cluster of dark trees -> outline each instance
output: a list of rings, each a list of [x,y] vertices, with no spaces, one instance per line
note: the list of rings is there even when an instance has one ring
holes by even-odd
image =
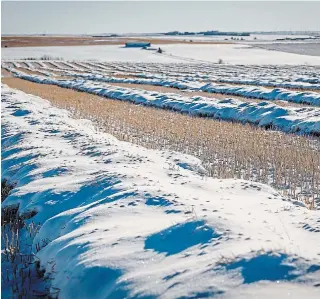
[[[173,31],[165,33],[163,34],[172,36],[183,35],[206,35],[204,36],[212,35],[216,35],[221,36],[219,35],[230,36],[250,36],[250,33],[246,32],[226,32],[216,31],[212,30],[212,31],[191,32],[185,32]]]

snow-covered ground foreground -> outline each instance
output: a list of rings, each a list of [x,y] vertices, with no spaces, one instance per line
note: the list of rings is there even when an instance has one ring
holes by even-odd
[[[165,63],[176,62],[188,63],[193,62],[197,63],[202,62],[210,62],[217,63],[221,58],[225,63],[232,64],[242,64],[265,65],[269,64],[288,65],[306,64],[313,65],[320,65],[320,57],[287,53],[256,48],[247,45],[233,44],[190,45],[188,44],[164,44],[159,46],[165,51],[163,54],[158,54],[153,51],[130,48],[126,48],[119,46],[88,46],[36,47],[6,48],[2,49],[2,59],[20,59],[28,57],[38,58],[44,55],[48,55],[52,57],[61,57],[66,60],[91,60],[129,62],[161,62]]]
[[[3,206],[19,205],[19,215],[30,215],[30,211],[37,211],[36,215],[27,221],[41,222],[42,227],[32,243],[41,245],[41,250],[37,254],[53,288],[59,288],[59,298],[212,298],[320,298],[320,229],[319,210],[309,210],[301,204],[287,201],[269,186],[242,180],[217,180],[206,176],[200,161],[193,157],[171,152],[149,150],[135,145],[119,141],[110,135],[97,131],[89,120],[71,118],[69,112],[53,107],[45,100],[2,86],[2,176],[17,182],[16,188],[4,202]]]

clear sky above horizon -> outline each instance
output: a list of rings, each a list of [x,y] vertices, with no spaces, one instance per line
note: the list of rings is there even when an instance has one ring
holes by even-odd
[[[282,2],[264,1],[247,2],[235,1],[190,2],[180,1],[175,2],[165,1],[136,2],[132,1],[95,2],[91,1],[54,1],[31,2],[27,1],[2,1],[2,13],[1,30],[2,34],[33,34],[37,33],[56,34],[82,34],[105,33],[130,33],[160,32],[176,30],[185,31],[217,30],[240,31],[281,31],[285,30],[296,31],[305,31],[309,30],[320,31],[320,2],[296,2],[286,1]]]

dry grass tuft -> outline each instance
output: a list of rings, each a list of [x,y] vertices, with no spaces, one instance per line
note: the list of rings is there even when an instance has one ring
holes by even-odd
[[[1,259],[2,267],[1,283],[7,287],[11,288],[11,298],[38,298],[36,295],[42,294],[41,298],[52,298],[50,292],[49,288],[44,285],[44,277],[39,275],[38,270],[39,260],[32,250],[32,241],[40,229],[40,225],[33,222],[27,224],[18,217],[16,219],[6,224],[1,226],[2,246],[2,250]]]
[[[13,183],[8,182],[8,180],[7,179],[3,179],[1,182],[1,202],[2,202],[9,196],[10,192],[15,186],[15,184]]]
[[[43,275],[39,276],[39,260],[33,252],[32,244],[34,239],[40,228],[40,223],[36,224],[33,220],[29,224],[25,222],[26,217],[21,217],[18,212],[19,206],[10,206],[1,208],[1,240],[2,244],[1,249],[1,285],[11,289],[11,298],[37,298],[40,293],[42,298],[51,298],[50,290],[43,284],[44,280]],[[2,201],[6,199],[11,191],[15,186],[4,179],[1,183],[1,193]],[[36,253],[43,247],[46,246],[49,242],[43,240],[36,245]],[[28,214],[30,218],[34,216],[36,212]],[[41,290],[39,292],[39,284]]]

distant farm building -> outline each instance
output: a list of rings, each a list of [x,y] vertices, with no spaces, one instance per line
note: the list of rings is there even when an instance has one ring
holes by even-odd
[[[125,47],[138,48],[146,48],[151,46],[151,43],[149,42],[142,42],[136,41],[138,42],[129,42],[125,43]]]

